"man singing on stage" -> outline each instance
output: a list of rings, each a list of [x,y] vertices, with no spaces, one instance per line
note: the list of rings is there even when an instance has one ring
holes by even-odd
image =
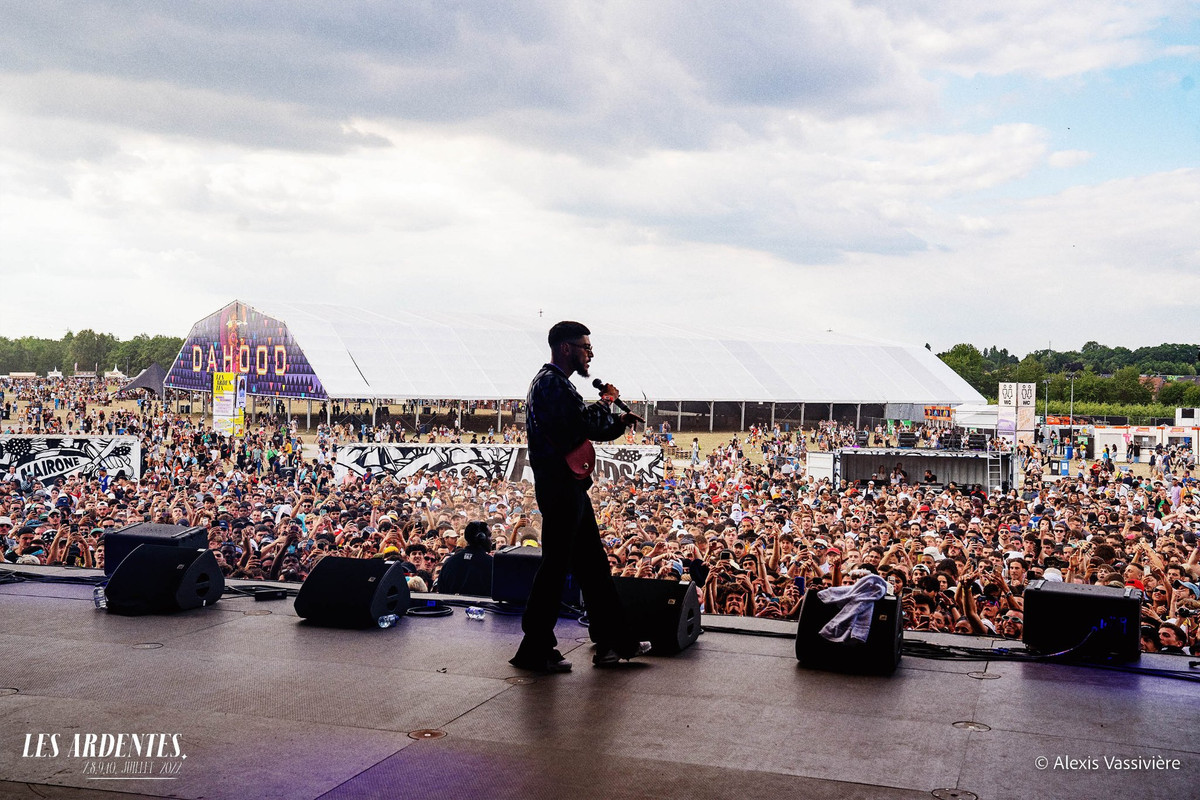
[[[639,642],[629,633],[588,494],[595,457],[590,441],[610,441],[621,435],[625,428],[642,420],[633,413],[614,411],[611,404],[620,396],[616,388],[606,383],[600,401],[587,405],[569,379],[575,371],[586,378],[593,353],[587,327],[578,322],[562,321],[550,328],[548,340],[552,356],[532,380],[527,399],[528,458],[534,474],[536,499],[542,515],[542,561],[533,583],[522,624],[525,636],[511,664],[519,668],[542,672],[568,672],[572,666],[557,649],[553,632],[568,570],[580,584],[589,619],[591,638],[596,644],[593,666],[604,667],[650,652],[650,642]]]

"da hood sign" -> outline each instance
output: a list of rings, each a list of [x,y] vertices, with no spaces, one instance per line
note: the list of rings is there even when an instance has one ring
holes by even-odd
[[[235,302],[194,325],[182,349],[168,373],[164,387],[188,391],[211,392],[215,373],[227,373],[245,377],[247,393],[252,395],[325,400],[327,395],[306,357],[283,322],[240,302]]]

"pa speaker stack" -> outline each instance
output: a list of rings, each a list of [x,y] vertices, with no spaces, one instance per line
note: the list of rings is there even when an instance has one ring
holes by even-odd
[[[908,449],[915,448],[917,443],[917,436],[915,433],[907,432],[900,432],[897,437],[898,441],[898,447]]]
[[[861,448],[863,447],[867,447],[869,443],[869,433],[866,431],[858,431],[856,434],[856,446]]]
[[[105,587],[106,607],[109,612],[126,615],[164,614],[211,605],[219,600],[224,590],[224,576],[212,552],[207,549],[189,549],[168,545],[141,544],[123,557]]]
[[[829,641],[820,635],[820,630],[838,613],[838,606],[823,603],[818,596],[820,589],[813,587],[807,591],[801,605],[796,642],[796,656],[801,665],[806,667],[844,673],[892,675],[900,661],[903,631],[901,611],[898,598],[889,594],[874,602],[868,636],[865,644],[852,639],[845,642]]]
[[[637,640],[651,642],[653,655],[666,655],[678,653],[695,642],[701,631],[701,619],[699,598],[694,584],[690,582],[624,577],[614,577],[626,621]]]
[[[974,451],[982,451],[987,449],[987,439],[986,435],[977,433],[972,433],[968,435],[967,445],[967,449]]]
[[[111,576],[126,557],[139,545],[148,544],[193,550],[206,549],[208,545],[207,533],[204,527],[191,527],[168,524],[144,523],[135,523],[104,533],[105,574]]]
[[[523,607],[526,603],[533,585],[534,579],[542,561],[542,550],[538,547],[510,546],[497,551],[493,554],[492,569],[492,600]],[[580,590],[572,575],[568,573],[561,602],[572,607],[579,607],[582,603]]]
[[[1141,592],[1133,587],[1120,588],[1086,584],[1075,584],[1039,580],[1030,582],[1024,592],[1024,626],[1023,641],[1028,648],[1043,654],[1078,660],[1137,661],[1140,657]]]
[[[379,624],[379,619],[388,615],[405,616],[411,600],[406,577],[401,562],[390,563],[376,558],[364,559],[325,555],[315,566],[302,584],[294,604],[297,615],[314,624],[332,627],[365,628]]]

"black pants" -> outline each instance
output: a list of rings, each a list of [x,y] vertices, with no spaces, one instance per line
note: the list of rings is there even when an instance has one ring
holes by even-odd
[[[622,654],[632,652],[635,644],[629,633],[585,484],[574,479],[535,474],[535,494],[542,517],[542,562],[535,577],[522,622],[524,635],[518,655],[541,659],[558,644],[554,634],[567,573],[572,572],[582,591],[589,621],[590,636],[601,650],[611,648]]]

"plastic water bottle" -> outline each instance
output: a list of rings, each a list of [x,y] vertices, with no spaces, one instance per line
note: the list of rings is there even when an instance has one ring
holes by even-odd
[[[380,616],[377,620],[378,628],[385,629],[391,627],[397,623],[399,618],[396,614],[387,614]]]
[[[95,586],[93,593],[93,600],[96,609],[107,609],[107,600],[104,586]]]
[[[485,610],[476,606],[469,606],[465,612],[468,619],[478,621],[482,621],[485,617]]]

